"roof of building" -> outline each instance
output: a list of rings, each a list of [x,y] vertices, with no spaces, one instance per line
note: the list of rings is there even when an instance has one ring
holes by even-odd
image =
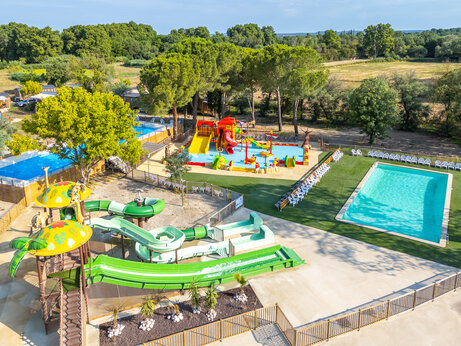
[[[31,96],[30,98],[34,99],[38,99],[42,100],[49,97],[54,97],[58,94],[56,92],[48,91],[42,91],[41,93]]]
[[[0,95],[1,97],[10,98],[10,95],[7,93],[0,93]]]
[[[42,89],[54,89],[57,88],[53,85],[42,85]]]

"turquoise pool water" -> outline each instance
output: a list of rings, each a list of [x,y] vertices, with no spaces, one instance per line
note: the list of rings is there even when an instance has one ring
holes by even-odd
[[[441,236],[443,216],[448,180],[448,175],[435,172],[396,166],[379,164],[371,174],[343,215],[342,219],[400,234],[438,243]]]
[[[163,126],[159,125],[154,128],[141,126],[135,126],[134,128],[138,133],[137,137],[139,137],[155,131],[161,127]]]

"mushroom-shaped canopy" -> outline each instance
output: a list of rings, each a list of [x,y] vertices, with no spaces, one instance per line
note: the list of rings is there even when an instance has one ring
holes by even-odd
[[[75,182],[68,181],[65,181],[52,185],[46,189],[43,193],[36,198],[35,203],[39,206],[49,208],[60,208],[68,206],[70,204],[72,197],[72,190],[76,184]],[[78,193],[80,201],[84,200],[89,197],[91,193],[91,189],[87,187],[83,191],[79,189]]]
[[[92,228],[86,225],[81,225],[80,223],[73,221],[57,221],[43,229],[39,237],[43,239],[47,242],[47,246],[45,248],[37,250],[31,250],[28,252],[36,256],[52,256],[68,252],[79,247],[87,242],[91,238],[92,232]]]

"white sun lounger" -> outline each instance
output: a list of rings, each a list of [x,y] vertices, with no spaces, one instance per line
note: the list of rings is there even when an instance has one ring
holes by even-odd
[[[454,162],[449,162],[447,168],[447,169],[451,169],[455,170],[455,166]]]
[[[420,157],[418,161],[419,166],[420,165],[424,165],[425,159],[422,157]]]
[[[384,153],[383,158],[384,159],[390,160],[389,159],[389,153],[385,152],[387,153]]]
[[[360,149],[357,149],[356,154],[358,156],[362,156],[362,153]]]
[[[440,166],[442,168],[448,169],[448,162],[447,161],[443,161]]]
[[[413,156],[411,159],[411,163],[416,164],[418,163],[418,160],[416,156]]]
[[[428,157],[424,162],[424,165],[426,165],[430,167],[431,165],[431,161]]]

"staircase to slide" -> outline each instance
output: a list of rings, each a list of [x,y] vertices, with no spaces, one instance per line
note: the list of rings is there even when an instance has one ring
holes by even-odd
[[[61,308],[60,317],[60,345],[72,346],[85,345],[86,325],[84,321],[85,317],[85,306],[82,292],[82,288],[70,291],[64,291],[61,281],[60,295],[61,294],[60,304]],[[79,266],[78,261],[79,257],[78,248],[70,253],[63,254],[63,269],[66,270],[73,269]]]

